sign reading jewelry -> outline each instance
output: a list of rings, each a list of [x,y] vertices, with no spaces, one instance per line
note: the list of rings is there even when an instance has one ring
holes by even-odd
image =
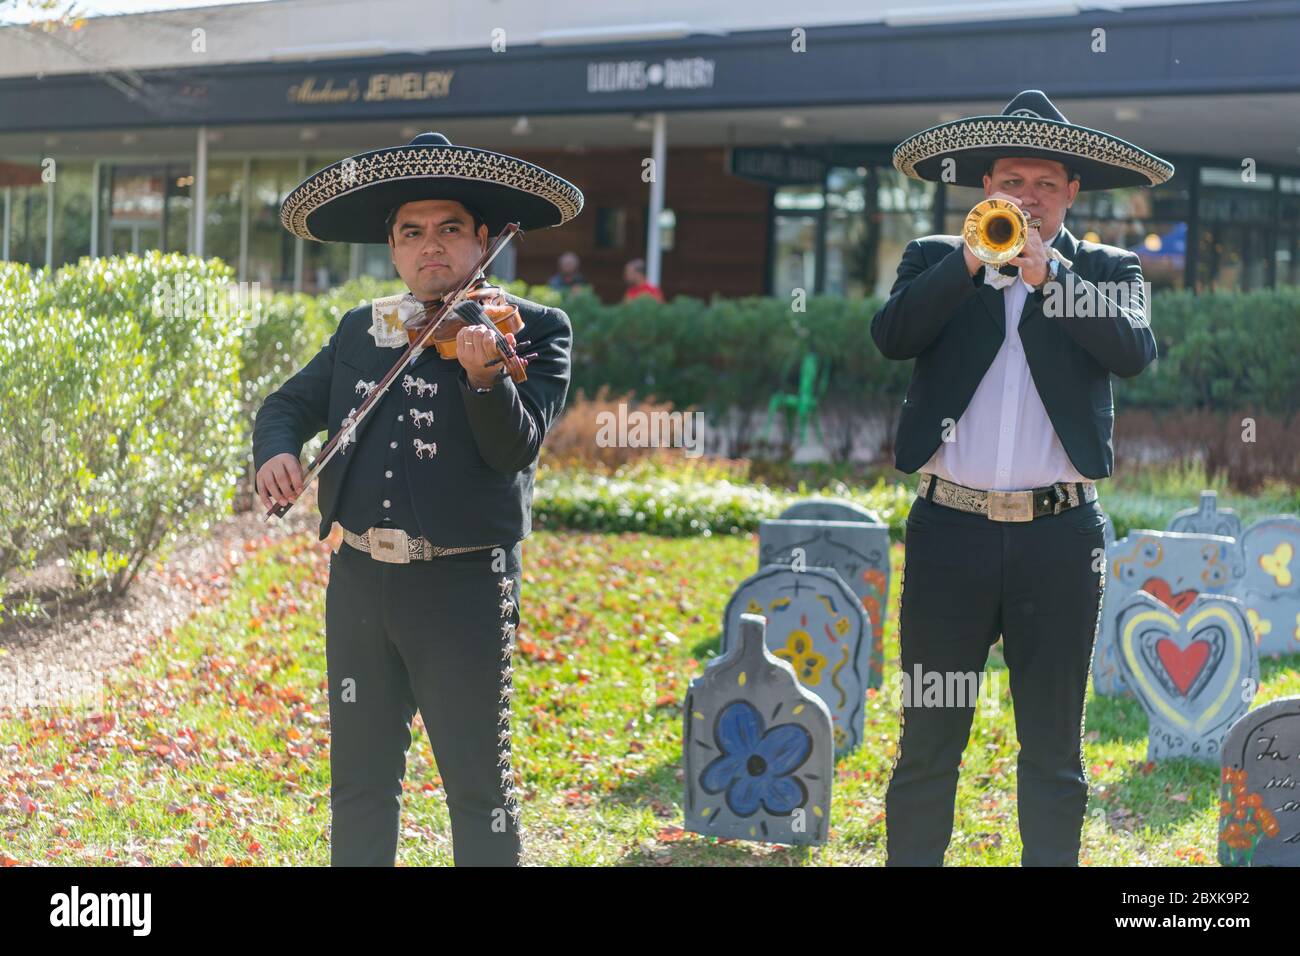
[[[350,102],[379,102],[397,100],[421,100],[446,98],[449,94],[454,70],[418,71],[398,73],[371,73],[365,79],[364,93],[360,81],[355,77],[348,79],[346,83],[336,85],[332,77],[319,85],[315,76],[309,76],[288,88],[287,97],[290,102],[306,104]]]

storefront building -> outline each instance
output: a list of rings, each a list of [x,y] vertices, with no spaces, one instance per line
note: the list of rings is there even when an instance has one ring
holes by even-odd
[[[562,251],[578,252],[584,274],[606,301],[621,295],[623,264],[643,255],[668,295],[788,295],[793,288],[854,297],[887,294],[905,242],[932,232],[954,233],[981,192],[908,180],[889,164],[893,145],[918,129],[965,114],[996,113],[1020,88],[1042,87],[1072,121],[1112,131],[1174,162],[1177,175],[1161,188],[1081,193],[1065,222],[1075,235],[1135,250],[1153,287],[1245,291],[1300,282],[1300,5],[1272,0],[1182,4],[1126,3],[1121,10],[1078,9],[1087,4],[1025,2],[1010,22],[1003,4],[943,4],[829,3],[805,24],[790,24],[788,4],[761,0],[721,13],[673,0],[642,9],[558,3],[546,23],[525,2],[448,3],[456,29],[408,26],[425,7],[394,0],[358,5],[330,0],[283,1],[96,19],[79,31],[78,45],[48,43],[23,26],[0,29],[0,185],[4,195],[1,258],[54,267],[82,256],[164,249],[223,257],[243,280],[274,288],[319,292],[358,274],[393,275],[386,247],[303,243],[279,226],[279,201],[309,172],[362,150],[404,142],[425,129],[539,162],[582,187],[587,207],[572,224],[524,237],[500,271],[544,283]]]

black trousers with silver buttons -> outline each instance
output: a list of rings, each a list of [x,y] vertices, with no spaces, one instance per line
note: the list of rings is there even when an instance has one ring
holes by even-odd
[[[522,542],[501,553],[495,570],[492,549],[400,564],[380,562],[344,543],[331,557],[325,616],[331,735],[331,865],[391,866],[395,863],[402,790],[412,717],[419,708],[447,796],[455,865],[517,865],[520,853],[519,809],[511,762],[510,718],[514,635],[519,619]]]
[[[983,672],[990,647],[1002,636],[1020,752],[1017,765],[1017,796],[1023,865],[1076,866],[1088,789],[1081,756],[1085,698],[1104,582],[1104,513],[1097,501],[1025,522],[993,521],[983,515],[956,510],[918,497],[908,513],[899,621],[902,675],[938,673],[959,675]],[[887,865],[941,866],[952,833],[959,768],[976,708],[992,707],[991,688],[983,686],[978,700],[956,695],[931,707],[918,691],[903,701],[901,736],[886,797]],[[1005,706],[1005,686],[995,700]]]

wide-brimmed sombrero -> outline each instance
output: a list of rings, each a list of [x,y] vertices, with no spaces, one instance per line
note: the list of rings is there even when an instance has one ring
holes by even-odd
[[[1080,174],[1080,190],[1094,190],[1136,186],[1156,186],[1166,181],[1175,173],[1173,164],[1111,134],[1070,123],[1041,90],[1026,90],[1013,97],[1000,115],[978,115],[940,124],[905,139],[893,152],[893,166],[910,177],[935,182],[944,181],[963,186],[981,187],[988,162],[1001,157],[1034,157],[1059,161]],[[951,177],[943,178],[944,160],[951,158],[956,166]]]
[[[288,194],[281,206],[280,221],[289,232],[306,239],[360,243],[387,243],[385,221],[391,211],[403,203],[426,199],[456,200],[480,215],[494,236],[509,222],[518,222],[524,231],[554,226],[571,220],[582,210],[583,194],[573,184],[533,163],[484,149],[451,144],[441,133],[427,132],[416,136],[409,144],[369,151],[341,160],[308,177]]]

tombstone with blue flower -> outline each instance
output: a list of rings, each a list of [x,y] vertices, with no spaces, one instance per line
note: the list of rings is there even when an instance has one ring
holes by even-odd
[[[834,744],[830,711],[821,699],[800,684],[790,663],[774,656],[765,645],[765,617],[743,613],[737,639],[689,685],[684,716],[685,829],[712,836],[788,844],[821,845],[827,839],[834,768]]]

